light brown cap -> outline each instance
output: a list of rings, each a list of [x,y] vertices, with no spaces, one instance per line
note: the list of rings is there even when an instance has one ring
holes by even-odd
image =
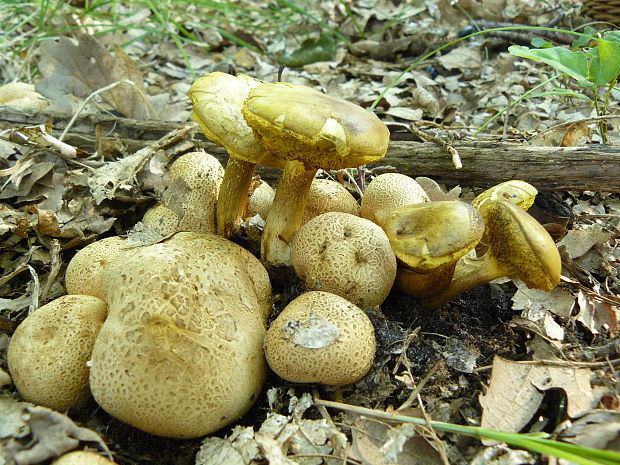
[[[89,359],[97,336],[107,314],[106,304],[99,298],[86,295],[65,295],[54,300],[32,313],[19,325],[10,342],[7,355],[10,372],[15,386],[25,400],[63,412],[86,401],[90,394],[88,381],[89,377],[89,369],[86,364]]]
[[[342,297],[325,292],[314,291],[303,294],[292,301],[273,322],[265,338],[265,353],[269,365],[281,378],[298,383],[317,383],[338,386],[354,383],[364,376],[372,365],[375,353],[375,339],[373,325],[363,311]]]
[[[252,129],[248,126],[241,114],[241,108],[251,89],[261,84],[261,82],[249,76],[242,74],[236,76],[219,72],[212,72],[196,80],[189,90],[189,96],[193,104],[192,118],[196,121],[203,132],[209,139],[226,148],[230,155],[248,162],[277,168],[281,168],[283,164],[278,158],[274,158],[255,140]]]
[[[288,160],[296,160],[302,162],[308,168],[339,169],[358,166],[379,160],[385,155],[389,141],[389,130],[374,114],[350,102],[323,94],[306,86],[279,82],[275,83],[264,83],[251,89],[241,111],[247,123],[254,131],[261,144],[274,154]]]
[[[436,201],[404,206],[394,210],[386,221],[385,229],[395,254],[406,266],[414,270],[423,272],[431,270],[448,263],[454,262],[471,250],[480,240],[484,231],[484,223],[482,217],[474,207],[461,201]]]
[[[101,455],[94,452],[86,451],[74,451],[63,455],[54,461],[51,465],[113,465],[114,463]]]
[[[313,218],[327,212],[341,212],[359,216],[359,206],[356,199],[353,196],[341,183],[328,179],[315,178],[311,184],[301,223],[303,225]]]

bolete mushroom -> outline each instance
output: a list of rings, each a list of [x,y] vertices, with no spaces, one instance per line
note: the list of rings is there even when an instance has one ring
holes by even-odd
[[[405,175],[398,173],[385,173],[378,176],[371,181],[364,192],[361,203],[360,215],[383,227],[389,217],[391,212],[402,206],[421,203],[429,201],[429,197],[420,185],[413,179]]]
[[[552,290],[560,281],[561,259],[554,241],[542,225],[516,204],[506,201],[495,200],[485,203],[484,214],[485,228],[489,249],[483,256],[474,259],[464,258],[457,264],[453,279],[449,286],[431,297],[422,300],[423,305],[429,308],[437,308],[465,291],[500,277],[523,280],[528,287],[545,290]]]
[[[291,261],[297,274],[308,290],[319,290],[336,294],[363,308],[380,304],[384,301],[393,285],[396,273],[396,259],[387,236],[381,228],[369,220],[348,213],[336,212],[328,212],[314,218],[296,231],[291,242]]]
[[[89,386],[89,369],[87,365],[96,338],[107,314],[106,305],[100,298],[87,295],[65,295],[54,300],[32,313],[18,326],[11,339],[7,353],[8,366],[15,386],[25,400],[63,412],[79,405],[86,401],[90,395]]]
[[[241,247],[218,236],[181,232],[165,242],[130,250],[105,272],[109,313],[93,348],[90,382],[93,395],[101,407],[115,417],[149,433],[168,437],[187,438],[206,435],[240,418],[257,399],[265,378],[266,366],[262,350],[266,316],[246,262],[239,261],[230,251]]]
[[[188,92],[193,105],[192,117],[207,137],[225,148],[230,156],[220,188],[217,204],[217,226],[218,234],[229,237],[238,233],[242,222],[246,215],[248,192],[252,182],[256,163],[280,169],[284,163],[270,155],[268,150],[256,142],[253,133],[241,115],[241,108],[251,89],[257,86],[262,82],[242,74],[235,76],[219,72],[212,72],[196,80]]]
[[[279,82],[271,84],[264,83],[252,88],[241,109],[243,116],[261,145],[287,162],[277,188],[273,204],[266,222],[261,245],[263,263],[273,266],[290,265],[289,241],[301,222],[310,186],[317,169],[339,169],[358,166],[381,159],[386,153],[389,140],[389,130],[375,115],[352,103],[327,95],[305,86]]]
[[[482,217],[475,208],[461,201],[434,201],[403,206],[394,210],[386,219],[384,227],[395,254],[402,265],[397,274],[397,288],[408,294],[418,297],[427,297],[448,286],[452,278],[457,261],[475,247],[480,240],[484,230],[484,223]]]
[[[299,383],[319,383],[334,386],[340,386],[354,383],[363,377],[371,368],[375,353],[375,339],[373,326],[366,314],[356,306],[342,297],[325,292],[313,291],[301,295],[289,303],[281,313],[272,323],[265,338],[265,353],[269,366],[278,376],[289,381]]]
[[[170,183],[162,195],[161,201],[145,213],[142,223],[157,230],[164,236],[168,236],[176,232],[185,231],[204,233],[216,233],[216,205],[221,182],[224,175],[224,171],[219,161],[211,155],[204,152],[191,152],[181,156],[170,165],[169,171]]]
[[[515,180],[510,180],[491,187],[480,194],[472,201],[472,205],[480,211],[483,211],[487,202],[493,202],[499,200],[507,201],[514,204],[527,211],[534,202],[538,192],[536,188],[525,181]]]

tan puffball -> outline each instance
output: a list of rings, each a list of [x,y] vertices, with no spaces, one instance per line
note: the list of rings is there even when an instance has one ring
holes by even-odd
[[[220,187],[224,173],[222,166],[216,158],[204,152],[191,152],[180,157],[169,167],[170,183],[162,195],[162,201],[146,212],[142,221],[145,225],[158,229],[164,236],[180,231],[189,231],[205,233],[216,233],[215,210]],[[175,225],[175,215],[177,224]]]
[[[315,178],[312,182],[308,195],[308,199],[304,211],[301,223],[303,225],[313,218],[321,214],[334,211],[348,213],[359,217],[359,206],[356,200],[350,192],[339,182],[327,179],[321,179]]]
[[[36,110],[43,110],[49,105],[49,101],[35,90],[35,86],[31,84],[19,82],[13,82],[0,87],[0,105],[4,105]]]
[[[258,214],[264,221],[266,219],[275,195],[274,189],[267,183],[261,180],[257,187],[253,190],[248,199],[247,214],[248,217],[253,217]]]
[[[177,239],[131,250],[107,273],[109,313],[93,349],[90,382],[93,395],[101,407],[114,417],[151,434],[181,438],[199,437],[209,434],[242,417],[258,397],[266,375],[266,366],[262,350],[265,331],[263,313],[248,273],[235,258],[221,253],[221,248],[209,250],[206,239],[188,245]],[[216,244],[226,239],[211,236]]]
[[[100,455],[94,452],[86,451],[74,451],[63,455],[55,460],[51,465],[112,465],[115,463]]]
[[[373,325],[363,311],[342,297],[325,292],[313,291],[301,295],[292,301],[272,323],[265,338],[265,354],[270,368],[282,378],[292,382],[303,383],[318,383],[335,386],[340,386],[354,383],[364,376],[371,368],[375,353],[375,339]]]
[[[405,175],[398,173],[386,173],[378,176],[369,183],[362,198],[360,216],[370,220],[384,228],[385,222],[392,211],[402,206],[430,201],[428,196],[419,184],[413,179]]]
[[[21,395],[27,401],[63,412],[84,402],[89,396],[89,370],[86,364],[90,357],[95,340],[106,316],[106,304],[96,297],[84,295],[65,295],[43,306],[29,316],[18,326],[11,339],[8,349],[7,357],[9,368],[14,384]]]
[[[394,282],[397,266],[396,259],[386,234],[381,228],[369,220],[346,213],[338,212],[330,212],[315,217],[298,230],[291,241],[291,260],[297,274],[309,290],[321,290],[339,295],[361,307],[378,305],[385,300]]]
[[[119,237],[110,237],[92,243],[77,252],[68,265],[65,276],[65,283],[68,294],[89,295],[97,297],[105,301],[105,292],[102,277],[103,270],[117,259],[124,251],[124,244],[125,240]]]

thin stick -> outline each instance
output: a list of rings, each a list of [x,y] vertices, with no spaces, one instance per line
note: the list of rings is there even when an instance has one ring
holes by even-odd
[[[423,140],[433,142],[443,147],[451,156],[453,165],[454,165],[455,169],[462,169],[462,162],[459,154],[457,150],[451,145],[447,142],[424,132],[418,128],[415,124],[409,125],[409,129]]]

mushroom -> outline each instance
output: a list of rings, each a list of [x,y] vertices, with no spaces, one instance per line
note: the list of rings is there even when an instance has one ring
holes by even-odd
[[[68,265],[65,276],[65,283],[68,294],[78,294],[95,296],[105,301],[105,287],[102,281],[102,275],[103,271],[107,266],[115,261],[125,250],[124,246],[125,240],[119,237],[108,237],[90,244],[77,252]]]
[[[329,96],[305,86],[280,82],[272,84],[264,83],[251,89],[241,111],[247,123],[253,130],[256,138],[262,146],[287,161],[276,191],[274,201],[266,222],[261,245],[263,263],[273,266],[290,265],[289,241],[301,222],[310,186],[317,169],[339,169],[358,166],[381,159],[386,153],[389,140],[389,130],[375,115],[352,103]]]
[[[359,216],[359,206],[356,200],[350,192],[339,182],[328,179],[323,179],[315,178],[311,183],[306,204],[301,221],[301,225],[303,225],[313,218],[327,212],[341,212]]]
[[[421,203],[429,201],[429,197],[420,185],[413,179],[405,175],[398,173],[386,173],[378,176],[369,183],[362,197],[360,215],[383,227],[391,212],[402,206]]]
[[[252,217],[259,215],[264,220],[266,219],[275,195],[274,189],[264,181],[261,180],[258,184],[252,191],[248,199],[247,216]]]
[[[193,104],[192,116],[207,137],[225,148],[230,156],[220,188],[217,204],[217,233],[227,238],[238,233],[243,219],[246,215],[248,196],[254,173],[256,163],[279,169],[283,166],[281,161],[270,156],[269,152],[255,140],[253,133],[244,120],[241,114],[241,108],[251,89],[257,86],[262,82],[242,74],[235,76],[219,72],[212,72],[198,79],[189,90],[189,96]]]
[[[367,219],[341,212],[328,212],[313,218],[295,233],[291,242],[291,261],[297,274],[308,290],[320,290],[336,294],[363,308],[381,304],[387,296],[394,282],[396,271],[396,259],[387,236],[381,228]]]
[[[482,217],[475,208],[461,201],[435,201],[404,206],[396,209],[386,219],[385,230],[397,258],[402,264],[396,278],[399,289],[408,294],[418,297],[427,297],[448,286],[452,278],[457,261],[475,247],[480,240],[484,230],[484,223]]]
[[[362,310],[342,297],[325,292],[313,291],[301,295],[289,303],[271,325],[267,333],[264,346],[266,358],[271,369],[282,378],[295,383],[319,383],[334,386],[340,386],[354,383],[363,377],[371,368],[375,353],[375,340],[373,324]]]
[[[181,438],[204,436],[242,417],[258,397],[266,375],[266,365],[262,349],[265,331],[266,309],[251,275],[257,271],[248,265],[252,260],[239,260],[239,256],[246,257],[250,253],[222,237],[192,233],[180,233],[165,242],[129,250],[114,265],[105,269],[109,315],[102,327],[93,349],[90,382],[93,395],[102,408],[117,418],[147,432],[158,435]]]
[[[90,395],[88,382],[89,372],[87,365],[96,338],[107,314],[105,303],[99,298],[86,295],[65,295],[50,302],[29,315],[18,327],[14,333],[8,346],[7,359],[10,372],[15,386],[25,400],[63,412],[84,403]]]
[[[156,229],[165,237],[179,231],[189,231],[207,233],[216,233],[216,222],[215,213],[217,199],[224,172],[220,162],[214,157],[204,152],[191,152],[183,155],[173,162],[169,168],[170,184],[163,193],[161,202],[150,209],[145,213],[142,223]]]
[[[492,202],[498,200],[504,200],[512,203],[527,211],[533,203],[538,192],[536,188],[525,181],[515,180],[509,180],[486,190],[480,194],[472,201],[472,205],[480,211],[483,211],[487,202]]]
[[[449,286],[431,297],[422,300],[423,305],[429,308],[437,308],[465,291],[500,277],[523,280],[529,288],[551,290],[560,282],[561,262],[559,253],[553,240],[544,227],[520,207],[510,202],[497,200],[485,203],[484,214],[485,226],[489,249],[483,256],[474,259],[464,258],[457,264],[452,281]]]
[[[101,455],[94,452],[86,451],[74,451],[61,456],[52,463],[52,465],[114,465],[114,463]]]

